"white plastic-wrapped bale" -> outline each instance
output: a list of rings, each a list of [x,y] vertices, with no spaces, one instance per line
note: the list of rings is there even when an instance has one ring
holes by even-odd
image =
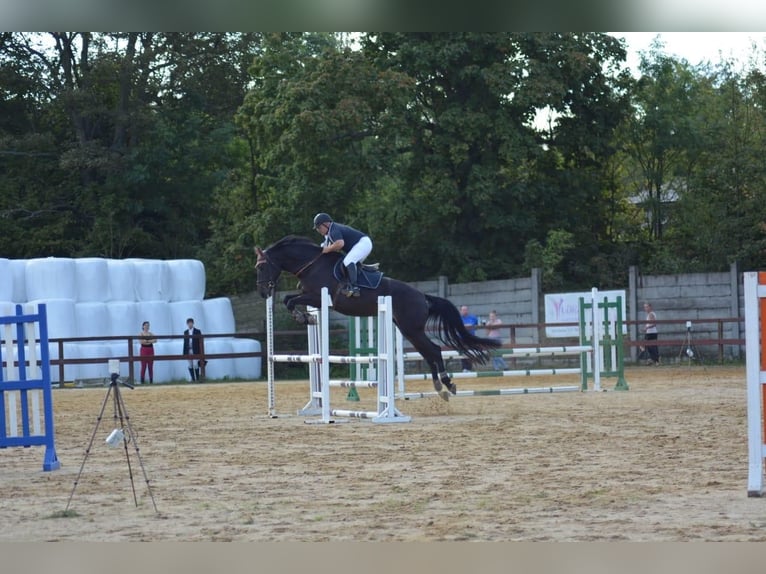
[[[58,383],[80,381],[80,364],[68,364],[64,365],[64,375],[63,380],[60,375],[60,365],[54,365],[52,361],[60,359],[59,348],[59,343],[49,343],[49,360],[51,361],[50,370],[51,381]],[[77,343],[63,343],[63,357],[68,360],[80,358],[79,349]]]
[[[108,259],[107,263],[110,301],[136,301],[136,280],[133,269],[133,262],[128,260],[122,260]]]
[[[115,359],[119,360],[119,374],[121,378],[127,379],[129,375],[128,347],[127,341],[120,342],[118,341],[112,341],[114,342],[104,344],[103,347],[108,350],[108,357],[111,359]],[[136,362],[135,370],[136,369],[140,368],[140,363]],[[137,379],[140,371],[136,370],[134,372]],[[138,351],[136,351],[134,356],[138,357]]]
[[[131,259],[133,266],[133,270],[135,277],[135,289],[137,301],[169,301],[170,289],[170,271],[167,261],[157,260],[151,260]]]
[[[235,320],[230,299],[224,297],[202,300],[204,311],[204,326],[203,333],[218,334],[230,334],[235,332]]]
[[[39,304],[45,304],[46,310],[49,339],[60,338],[73,338],[78,336],[77,331],[77,324],[75,310],[75,301],[72,299],[46,299],[44,300],[32,300],[22,306],[24,311],[30,313],[37,313],[39,309]],[[36,337],[39,337],[39,323],[36,327]]]
[[[141,324],[144,319],[137,317],[137,303],[130,301],[111,301],[105,305],[109,319],[109,329],[106,334],[110,336],[119,336],[124,337],[138,335],[141,330]],[[153,329],[153,325],[149,328]]]
[[[10,260],[5,258],[0,258],[0,283],[0,301],[12,301],[14,297],[14,278],[12,273]]]
[[[110,329],[110,319],[106,304],[102,302],[79,302],[75,303],[76,331],[76,337],[99,337],[108,336]]]
[[[170,287],[168,300],[172,302],[192,300],[203,300],[205,293],[206,279],[204,266],[200,260],[185,259],[183,260],[171,260],[167,261],[170,278]]]
[[[181,333],[173,323],[169,303],[162,301],[138,301],[135,308],[136,320],[140,331],[140,324],[144,321],[150,321],[151,331],[156,335],[180,335]]]
[[[110,291],[109,270],[107,260],[103,258],[77,258],[75,261],[77,294],[76,298],[78,302],[104,302],[111,299]]]
[[[18,303],[23,303],[27,301],[26,284],[26,269],[27,259],[14,259],[9,261],[13,291],[11,301]]]
[[[236,377],[234,360],[230,358],[209,358],[205,368],[205,373],[206,379],[230,379]],[[228,354],[232,353],[232,347],[230,338],[223,338],[217,339],[205,339],[205,350],[206,354]]]
[[[110,346],[103,343],[93,343],[81,342],[76,344],[81,359],[89,359],[97,362],[82,364],[79,365],[79,379],[84,380],[105,380],[109,378],[108,360],[112,358]]]
[[[11,316],[16,314],[15,307],[16,309],[16,304],[12,301],[0,301],[0,316]]]
[[[190,300],[188,301],[182,301],[172,302],[168,304],[174,333],[182,334],[187,328],[186,322],[188,318],[192,318],[195,323],[195,327],[202,331],[204,336],[207,332],[203,303],[201,300]]]
[[[236,378],[247,380],[253,380],[261,378],[262,366],[262,362],[261,357],[254,357],[250,358],[234,358],[234,370]],[[232,338],[231,343],[233,353],[256,353],[261,352],[261,345],[259,341],[252,339],[246,339]]]
[[[28,259],[25,269],[26,296],[28,301],[32,301],[48,299],[63,299],[75,300],[77,296],[76,267],[74,259],[68,258],[52,258]]]
[[[155,360],[153,364],[154,374],[154,383],[160,383],[183,379],[183,374],[185,371],[186,360]],[[182,341],[170,340],[159,340],[154,346],[155,355],[180,355],[182,350]],[[140,373],[140,362],[136,362],[135,373],[137,380]]]

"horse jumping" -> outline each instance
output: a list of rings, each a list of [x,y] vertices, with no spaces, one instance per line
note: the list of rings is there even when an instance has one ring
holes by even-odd
[[[490,359],[490,351],[501,345],[498,341],[473,335],[464,326],[458,309],[447,299],[425,294],[404,282],[384,276],[376,288],[362,288],[361,296],[348,298],[340,293],[343,283],[334,276],[333,270],[342,255],[338,253],[323,254],[320,246],[306,238],[298,236],[286,236],[265,249],[255,248],[258,292],[265,298],[273,295],[282,270],[291,274],[300,280],[300,293],[284,297],[284,303],[298,323],[305,324],[310,320],[305,312],[295,308],[299,305],[321,306],[321,288],[327,287],[332,297],[335,310],[347,316],[372,316],[377,314],[378,296],[392,296],[393,320],[403,335],[422,356],[431,369],[434,388],[443,400],[449,400],[449,393],[456,394],[457,388],[446,371],[440,347],[429,338],[426,329],[433,332],[438,340],[481,364]]]

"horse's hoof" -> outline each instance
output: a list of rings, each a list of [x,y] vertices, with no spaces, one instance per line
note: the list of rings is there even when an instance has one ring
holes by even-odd
[[[450,394],[447,390],[441,389],[438,394],[442,400],[449,402],[450,398]]]
[[[316,316],[310,315],[308,315],[305,320],[305,324],[310,325],[316,325],[318,321]]]

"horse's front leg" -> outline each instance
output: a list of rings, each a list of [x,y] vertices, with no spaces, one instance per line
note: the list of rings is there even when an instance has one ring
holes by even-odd
[[[288,295],[284,297],[283,301],[288,311],[290,311],[296,322],[302,325],[315,324],[316,322],[315,318],[307,312],[299,310],[295,307],[298,305],[309,305],[317,307],[321,304],[319,297],[310,293],[300,293],[298,294]]]

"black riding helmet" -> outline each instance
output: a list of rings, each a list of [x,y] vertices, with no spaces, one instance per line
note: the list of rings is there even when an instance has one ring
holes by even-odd
[[[326,213],[319,213],[314,217],[313,224],[315,230],[324,223],[330,223],[334,220]]]

